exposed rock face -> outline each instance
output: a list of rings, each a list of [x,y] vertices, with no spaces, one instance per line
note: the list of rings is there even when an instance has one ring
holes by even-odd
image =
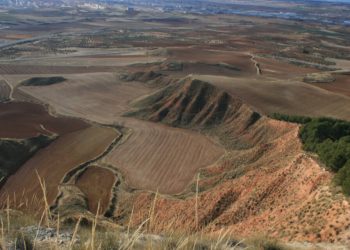
[[[331,184],[332,174],[323,169],[315,158],[303,152],[301,143],[298,137],[299,125],[274,120],[260,115],[241,101],[207,83],[187,78],[137,102],[133,111],[129,115],[157,122],[161,122],[174,126],[186,127],[203,132],[218,140],[227,150],[225,156],[215,164],[201,171],[199,179],[199,194],[196,200],[196,180],[178,199],[158,196],[154,210],[157,223],[152,229],[156,232],[166,231],[170,227],[181,231],[186,230],[192,231],[198,229],[219,234],[221,230],[229,230],[234,236],[251,237],[252,232],[275,236],[290,241],[333,242],[348,243],[350,235],[348,228],[350,221],[344,218],[350,218],[350,206],[342,194],[335,191]],[[134,208],[132,223],[137,226],[149,216],[150,207],[154,199],[154,194],[143,192],[120,195],[120,206],[116,214],[128,221],[128,206],[133,202]],[[128,199],[124,206],[123,199]],[[198,210],[194,209],[198,203]]]

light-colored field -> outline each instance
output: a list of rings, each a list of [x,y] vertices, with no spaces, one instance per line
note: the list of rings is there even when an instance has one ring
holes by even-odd
[[[110,73],[97,73],[95,74],[80,74],[64,76],[68,80],[56,85],[36,87],[21,87],[20,89],[38,98],[44,102],[52,105],[57,112],[62,114],[84,118],[102,123],[109,123],[118,122],[118,117],[128,109],[128,102],[148,93],[152,90],[139,83],[129,82],[121,82],[118,75]]]
[[[82,75],[68,76],[68,81],[60,84],[42,87],[21,87],[21,89],[49,104],[59,113],[81,117],[103,123],[119,123],[133,130],[129,139],[110,153],[106,158],[106,162],[121,170],[130,186],[142,189],[147,189],[164,193],[177,193],[182,191],[190,182],[198,169],[209,165],[218,159],[224,152],[221,148],[199,133],[182,129],[178,129],[159,124],[151,123],[130,118],[124,118],[120,115],[128,109],[128,103],[138,97],[150,93],[150,89],[140,83],[126,82],[119,82],[117,76],[110,74],[92,74],[88,75]]]
[[[168,50],[169,56],[169,60],[181,61],[194,62],[198,62],[212,64],[225,63],[231,65],[240,69],[240,73],[243,74],[253,75],[256,74],[256,69],[254,64],[251,60],[251,56],[246,52],[242,52],[226,51],[197,47],[190,47],[186,48],[169,48]]]
[[[227,91],[252,106],[257,110],[263,113],[268,114],[276,112],[289,114],[311,116],[327,116],[350,120],[350,98],[315,87],[309,84],[293,81],[267,79],[261,78],[253,79],[214,76],[206,75],[196,75],[194,78],[209,82]]]
[[[10,176],[2,188],[0,192],[1,201],[5,201],[8,194],[13,202],[16,198],[17,205],[21,202],[27,202],[30,207],[34,208],[37,206],[41,207],[43,204],[34,204],[38,201],[35,196],[40,200],[42,196],[42,192],[36,172],[43,178],[46,184],[46,188],[48,201],[51,204],[57,196],[59,184],[66,173],[75,167],[102,154],[118,135],[115,129],[103,127],[91,127],[71,133],[60,137],[48,146],[37,153],[18,170],[15,175]]]
[[[111,191],[116,180],[115,175],[109,170],[104,168],[96,167],[90,167],[77,179],[76,185],[86,196],[88,200],[88,204],[89,210],[96,215],[98,204],[100,201],[100,208],[99,213],[104,214],[109,205],[111,195]]]
[[[125,124],[133,129],[133,132],[127,141],[113,150],[105,159],[106,163],[113,165],[123,172],[129,186],[140,189],[156,191],[168,194],[177,194],[184,190],[193,179],[196,173],[200,168],[208,166],[215,162],[224,152],[222,148],[216,145],[203,135],[187,130],[168,127],[168,126],[135,120],[127,120]]]

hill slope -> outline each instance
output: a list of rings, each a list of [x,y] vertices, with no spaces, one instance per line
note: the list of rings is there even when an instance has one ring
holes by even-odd
[[[158,222],[153,227],[153,231],[164,232],[170,227],[181,231],[201,229],[208,232],[219,232],[223,229],[234,235],[251,236],[252,232],[261,233],[291,241],[295,240],[304,241],[348,242],[349,233],[347,229],[349,223],[346,219],[350,214],[350,207],[344,196],[340,193],[336,194],[331,184],[332,174],[324,170],[313,157],[303,152],[301,143],[298,137],[299,125],[274,120],[258,114],[240,100],[208,83],[188,78],[161,90],[134,103],[134,109],[126,115],[172,125],[195,129],[205,133],[213,138],[217,138],[226,149],[226,154],[217,163],[201,170],[198,182],[200,192],[196,200],[196,181],[181,195],[176,199],[163,196],[156,198],[154,212]],[[129,222],[131,203],[134,207],[132,222],[136,226],[147,218],[154,195],[149,193],[130,193],[126,192],[119,195],[120,202],[115,216]],[[194,209],[198,203],[198,210]]]

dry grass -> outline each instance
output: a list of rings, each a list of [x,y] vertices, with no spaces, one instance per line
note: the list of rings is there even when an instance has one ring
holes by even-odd
[[[45,180],[36,172],[37,178],[40,184],[42,195],[42,199],[35,199],[43,209],[41,215],[36,217],[31,214],[17,211],[11,209],[10,199],[8,197],[6,208],[0,212],[0,222],[1,226],[0,235],[0,246],[12,245],[17,249],[46,249],[98,250],[121,249],[119,250],[139,249],[152,249],[156,250],[171,249],[182,250],[205,249],[241,249],[271,250],[284,249],[275,241],[267,240],[263,238],[252,240],[248,243],[235,240],[228,236],[232,234],[229,230],[223,230],[217,235],[210,235],[199,229],[194,232],[184,232],[172,231],[172,221],[169,221],[169,228],[166,234],[162,235],[157,235],[153,234],[154,230],[158,226],[157,213],[157,203],[160,201],[158,192],[154,193],[154,197],[151,202],[147,218],[142,223],[131,229],[134,208],[132,211],[127,229],[123,229],[119,227],[106,227],[106,219],[101,216],[100,212],[101,210],[100,203],[98,203],[96,214],[91,216],[90,220],[82,215],[78,217],[76,223],[63,223],[61,216],[52,214],[47,197],[47,186]],[[49,236],[49,240],[44,242],[38,238],[40,228],[57,228],[54,235]],[[196,179],[196,204],[194,214],[194,218],[198,229],[198,221],[199,187],[200,176],[198,175]],[[71,238],[69,242],[65,242],[63,246],[59,241],[60,232],[70,232]],[[30,226],[38,226],[35,235],[30,235],[21,229]],[[18,203],[23,203],[23,195],[14,205]],[[109,225],[113,224],[109,221]]]
[[[158,192],[154,194],[154,198],[150,206],[149,217],[135,228],[131,228],[132,215],[131,214],[128,229],[112,228],[105,228],[102,223],[105,219],[100,216],[100,204],[91,223],[90,224],[82,223],[83,218],[79,217],[75,224],[63,224],[59,215],[55,216],[51,214],[46,197],[46,188],[45,181],[38,176],[44,196],[41,201],[44,209],[40,218],[36,218],[30,215],[10,209],[10,202],[7,208],[0,212],[0,222],[1,226],[0,235],[0,246],[11,244],[19,249],[56,249],[89,250],[110,250],[118,249],[123,250],[140,249],[152,249],[156,250],[171,249],[182,250],[205,249],[236,249],[268,250],[283,249],[278,245],[276,241],[267,241],[261,238],[250,241],[249,244],[242,244],[245,242],[235,240],[229,237],[231,232],[222,230],[219,235],[213,236],[207,235],[202,231],[194,233],[186,232],[179,233],[175,231],[171,233],[171,221],[169,224],[169,233],[161,236],[152,234],[152,229],[157,226],[157,219],[156,212],[158,197]],[[56,226],[56,236],[44,244],[38,238],[39,229],[35,236],[27,235],[20,229],[24,227],[37,225],[38,229],[44,227]],[[71,240],[62,246],[58,240],[60,232],[65,231],[71,232]],[[199,176],[197,178],[197,193],[198,189]]]

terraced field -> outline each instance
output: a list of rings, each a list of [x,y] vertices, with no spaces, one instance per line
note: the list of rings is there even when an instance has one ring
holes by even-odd
[[[41,200],[42,196],[42,192],[37,175],[43,178],[46,184],[47,198],[50,204],[54,201],[58,193],[58,187],[66,173],[81,164],[98,156],[103,153],[118,135],[115,129],[103,127],[89,127],[84,129],[63,135],[57,139],[47,147],[39,151],[18,170],[15,175],[10,176],[2,188],[0,192],[1,201],[5,201],[8,194],[11,198],[11,201],[17,204],[24,203],[33,209],[42,207]]]
[[[168,194],[177,194],[184,190],[193,179],[196,173],[200,168],[208,166],[215,162],[224,153],[223,149],[201,134],[187,130],[174,128],[159,124],[130,119],[125,119],[125,125],[132,128],[133,132],[126,142],[116,148],[106,157],[105,162],[117,168],[123,172],[129,186],[139,189],[157,191]]]
[[[131,129],[132,133],[126,142],[119,146],[108,155],[105,161],[123,172],[130,186],[142,189],[147,189],[164,193],[177,193],[182,191],[189,183],[198,169],[214,163],[225,151],[204,136],[198,133],[182,129],[176,129],[164,125],[151,123],[130,118],[121,117],[122,113],[128,109],[128,103],[139,97],[152,91],[140,83],[126,82],[119,82],[114,74],[99,74],[97,75],[77,75],[68,77],[68,81],[56,85],[40,87],[20,87],[26,92],[53,106],[58,113],[85,118],[94,121],[111,124],[117,123]]]

